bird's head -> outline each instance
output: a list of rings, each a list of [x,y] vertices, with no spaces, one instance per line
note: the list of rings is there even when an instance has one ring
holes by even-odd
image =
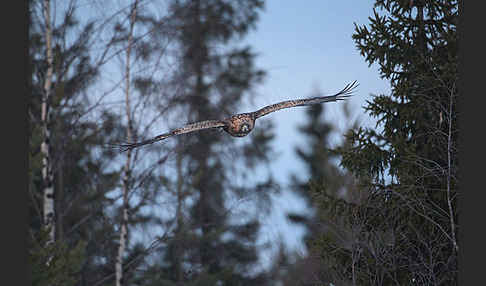
[[[231,116],[227,121],[226,119],[226,125],[223,129],[232,136],[237,137],[243,137],[250,133],[254,127],[254,123],[255,121],[254,116],[250,113],[245,113],[243,114],[239,114]]]

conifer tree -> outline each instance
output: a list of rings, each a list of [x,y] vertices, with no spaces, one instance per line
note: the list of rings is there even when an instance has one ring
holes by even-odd
[[[449,250],[444,249],[442,259],[456,257],[458,248],[456,233],[457,215],[457,151],[458,129],[457,125],[458,73],[457,37],[458,1],[438,1],[414,0],[405,5],[402,1],[377,1],[375,5],[391,13],[391,16],[379,16],[376,11],[369,31],[365,26],[357,26],[353,36],[361,52],[370,64],[378,63],[383,77],[390,80],[392,89],[390,95],[378,95],[366,107],[366,111],[378,119],[378,124],[383,128],[383,132],[361,129],[349,136],[354,146],[344,153],[343,165],[359,175],[363,172],[372,177],[371,186],[378,190],[384,190],[396,198],[408,198],[412,204],[409,210],[420,218],[415,223],[424,223],[428,229],[441,232],[451,245]],[[421,212],[416,209],[417,205],[421,205]],[[392,179],[387,183],[386,174]]]
[[[232,209],[228,199],[243,196],[255,188],[254,183],[237,184],[235,178],[242,178],[241,165],[253,168],[268,159],[267,144],[272,139],[271,124],[265,134],[256,132],[249,137],[252,142],[243,144],[217,131],[210,130],[177,138],[176,174],[169,185],[177,197],[176,226],[162,259],[153,269],[162,269],[160,280],[168,285],[186,283],[193,285],[212,285],[222,282],[226,285],[251,283],[264,278],[261,276],[254,277],[249,274],[258,258],[255,243],[259,226],[258,221],[250,217],[235,224],[231,220]],[[252,28],[263,5],[263,1],[170,1],[170,25],[176,35],[181,67],[178,80],[174,82],[180,92],[177,100],[182,111],[179,116],[181,123],[220,118],[239,112],[245,112],[239,108],[245,95],[262,79],[264,73],[253,66],[254,55],[249,47],[240,47],[232,45]]]
[[[358,47],[369,63],[378,62],[382,76],[390,80],[392,89],[391,96],[376,96],[366,109],[371,115],[376,117],[384,130],[379,133],[361,130],[349,136],[355,147],[344,153],[343,164],[357,174],[357,168],[363,168],[371,178],[370,187],[377,191],[386,192],[390,201],[389,205],[400,205],[399,219],[408,221],[410,227],[400,231],[407,234],[406,243],[402,243],[405,254],[400,264],[410,266],[409,270],[399,275],[420,284],[429,283],[457,284],[457,252],[459,248],[457,237],[458,194],[457,190],[458,172],[457,164],[458,116],[457,104],[459,92],[458,87],[458,48],[456,27],[458,19],[458,1],[427,1],[411,1],[408,7],[397,1],[377,1],[377,6],[386,8],[394,17],[387,19],[376,16],[369,31],[363,27],[357,27],[354,37]],[[392,179],[388,182],[384,178],[385,170]],[[377,46],[379,39],[385,39],[385,45]],[[406,29],[398,30],[398,22]],[[425,272],[423,268],[430,268],[432,272]],[[430,257],[436,262],[431,264]]]
[[[331,148],[331,136],[336,136],[337,126],[323,118],[326,109],[325,105],[314,105],[309,107],[306,112],[307,122],[303,125],[299,127],[299,131],[307,139],[309,143],[295,148],[295,151],[299,159],[301,159],[305,165],[308,173],[308,180],[314,183],[321,184],[326,184],[332,194],[338,194],[343,184],[342,173],[337,164],[339,157]],[[308,196],[309,185],[309,181],[302,182],[296,177],[294,177],[294,183],[298,189],[304,192],[304,196]]]
[[[295,150],[297,156],[305,165],[307,171],[306,178],[303,180],[295,175],[292,175],[293,190],[302,197],[311,208],[314,207],[313,192],[313,186],[322,186],[328,195],[336,197],[342,197],[347,195],[342,191],[346,189],[345,183],[349,183],[349,175],[337,166],[339,157],[331,148],[331,136],[338,136],[337,126],[324,118],[326,107],[325,105],[312,105],[306,111],[306,116],[307,122],[303,125],[299,126],[298,129],[305,139],[307,143],[296,147]],[[289,213],[288,218],[295,223],[302,223],[306,226],[307,232],[304,241],[315,235],[312,233],[319,230],[315,228],[315,219],[309,216],[296,213]],[[347,111],[347,105],[343,110]]]
[[[457,237],[458,192],[457,143],[459,132],[457,125],[458,77],[457,40],[456,27],[458,16],[457,1],[399,0],[377,0],[369,25],[357,25],[353,38],[359,50],[369,64],[378,63],[381,76],[391,82],[391,94],[374,96],[365,107],[365,111],[378,120],[376,128],[358,128],[350,131],[344,146],[337,148],[336,152],[342,156],[341,165],[357,178],[356,191],[358,200],[352,202],[325,195],[325,186],[312,186],[313,201],[324,215],[321,219],[325,231],[309,239],[309,261],[292,276],[302,275],[302,271],[310,272],[313,278],[299,281],[306,283],[316,283],[340,285],[387,285],[392,284],[415,285],[457,285],[457,252],[459,248]]]
[[[323,271],[318,271],[321,283],[361,285],[410,284],[420,285],[457,284],[457,251],[459,246],[457,239],[457,158],[456,143],[458,138],[457,119],[457,77],[457,1],[429,1],[425,0],[403,1],[376,1],[374,13],[369,26],[357,26],[353,37],[358,48],[369,64],[378,63],[383,78],[390,80],[392,94],[374,96],[364,109],[377,120],[377,129],[361,128],[351,131],[347,137],[347,145],[337,149],[342,156],[341,164],[358,179],[358,191],[362,198],[354,204],[330,197],[319,200],[322,209],[327,209],[327,221],[340,222],[333,231],[312,240],[314,254]]]
[[[295,261],[287,264],[278,277],[279,281],[285,285],[296,285],[328,282],[332,280],[325,280],[325,264],[318,258],[321,248],[316,242],[322,237],[326,237],[338,229],[340,225],[333,213],[340,204],[355,202],[355,194],[354,181],[350,173],[338,167],[340,155],[334,151],[331,141],[333,137],[339,137],[341,131],[331,120],[324,118],[327,105],[312,105],[306,112],[306,122],[297,128],[305,139],[305,143],[295,148],[295,152],[305,165],[307,172],[307,178],[303,180],[294,175],[292,178],[293,182],[293,189],[304,198],[310,209],[314,210],[312,214],[288,213],[287,217],[291,222],[305,226],[306,232],[303,240],[307,249],[307,256],[302,256],[292,253],[293,257],[281,254],[280,259],[287,260],[292,257]],[[345,103],[342,110],[346,117],[345,121],[350,120],[349,106]],[[356,123],[346,126],[350,129],[354,128]]]

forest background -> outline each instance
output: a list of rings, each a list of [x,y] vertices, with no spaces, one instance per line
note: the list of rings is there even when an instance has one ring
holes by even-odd
[[[341,17],[352,4],[346,3],[313,6],[309,4],[298,19],[288,21],[297,8],[281,5],[286,20],[266,22],[263,36],[258,36],[259,23],[276,8],[275,2],[251,1],[44,1],[30,1],[29,53],[32,92],[29,101],[29,257],[34,285],[276,285],[308,285],[457,284],[458,222],[458,171],[457,164],[458,118],[457,1],[371,1],[359,19]],[[199,132],[122,154],[105,146],[109,144],[146,138],[190,121],[213,119],[250,110],[282,100],[336,91],[355,78],[361,83],[359,91],[347,104],[328,104],[282,111],[259,121],[255,130],[241,141],[218,131]],[[320,16],[330,24],[316,24]],[[307,34],[320,41],[304,41]],[[336,17],[347,24],[336,25]]]

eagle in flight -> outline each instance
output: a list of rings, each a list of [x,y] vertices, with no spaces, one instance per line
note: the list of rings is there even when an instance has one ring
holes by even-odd
[[[345,86],[341,91],[333,95],[309,98],[303,99],[289,100],[266,106],[254,112],[244,113],[233,115],[228,118],[221,120],[210,120],[191,123],[184,126],[159,135],[150,139],[144,141],[117,145],[121,151],[125,151],[164,140],[172,136],[208,129],[213,128],[221,128],[232,136],[237,137],[243,137],[250,133],[254,127],[256,119],[276,111],[287,108],[310,105],[343,100],[351,96],[354,90],[358,85],[357,80]]]

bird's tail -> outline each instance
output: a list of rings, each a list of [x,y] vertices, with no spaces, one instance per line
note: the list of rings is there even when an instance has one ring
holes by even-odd
[[[155,137],[155,138],[139,142],[134,142],[132,143],[126,142],[118,144],[111,144],[105,145],[109,148],[115,149],[122,153],[123,152],[125,152],[141,146],[148,145],[160,140],[158,137]]]
[[[359,85],[359,84],[356,80],[351,83],[347,84],[343,89],[334,95],[336,101],[339,100],[344,100],[352,95],[355,90]]]
[[[326,102],[333,102],[347,99],[348,98],[352,95],[358,85],[359,85],[356,80],[351,83],[347,84],[342,90],[337,93],[333,95],[327,96],[320,96],[312,98],[307,99],[305,104],[303,105],[308,105],[321,103]]]

